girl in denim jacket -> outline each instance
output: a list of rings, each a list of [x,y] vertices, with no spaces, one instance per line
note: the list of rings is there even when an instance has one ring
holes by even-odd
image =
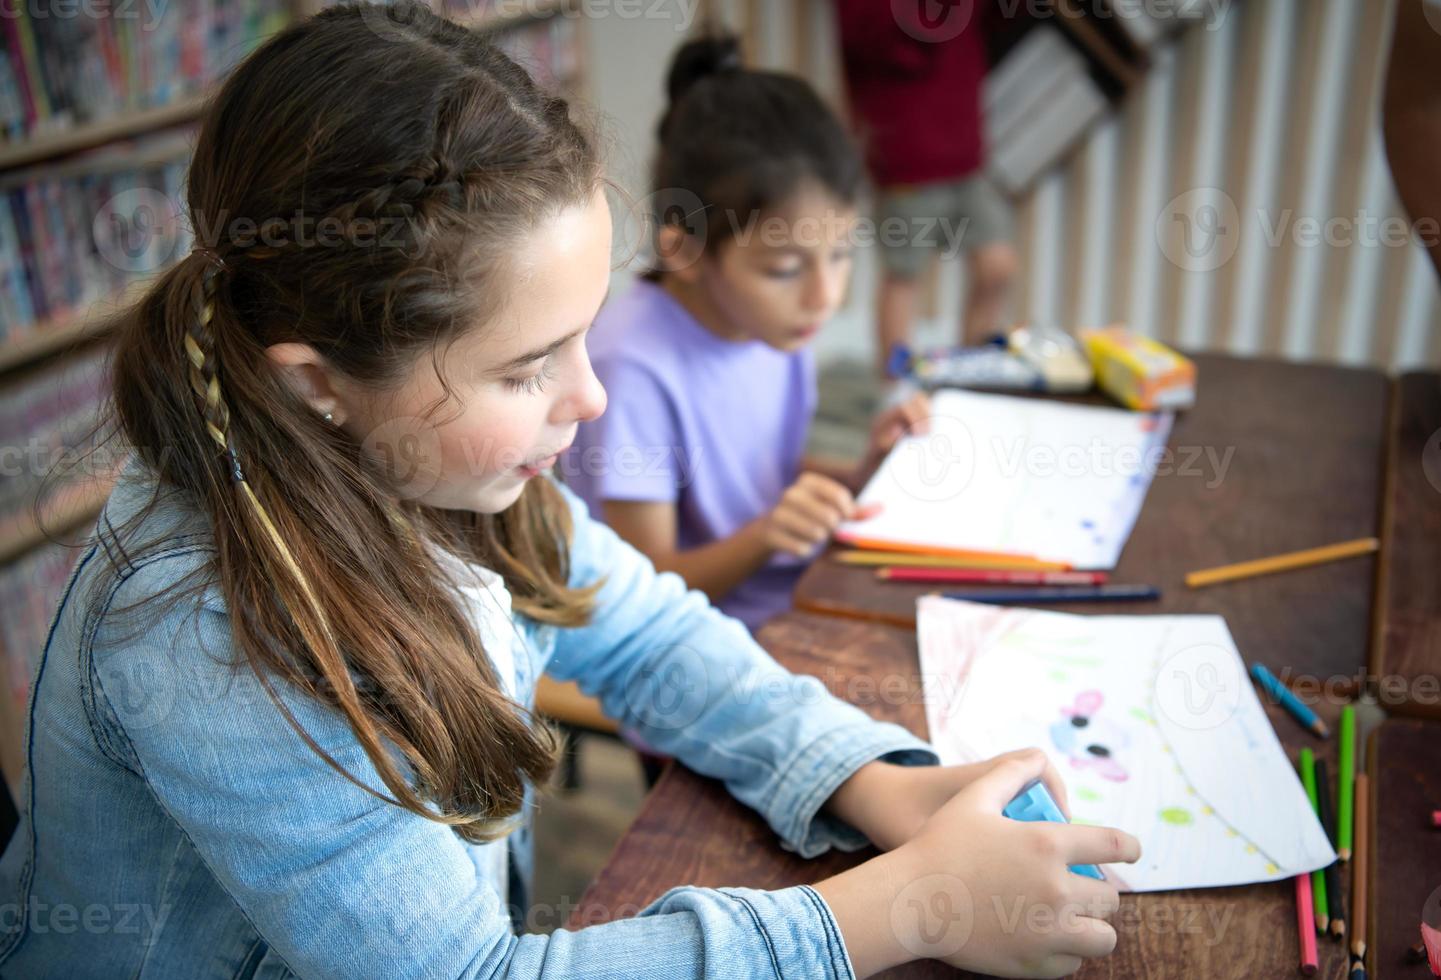
[[[188,212],[200,246],[164,272],[120,324],[113,370],[116,421],[131,457],[65,593],[34,682],[21,822],[0,863],[0,976],[76,978],[854,977],[925,955],[984,972],[1056,976],[1113,947],[1114,887],[1069,873],[1065,864],[1134,859],[1135,841],[1107,828],[1014,823],[999,810],[1029,778],[1043,777],[1062,801],[1064,788],[1038,751],[942,768],[927,745],[783,671],[732,621],[621,541],[544,472],[607,398],[588,364],[583,337],[608,287],[611,224],[593,144],[557,100],[480,36],[404,3],[334,7],[275,36],[234,71],[205,114],[188,180]],[[556,740],[531,712],[539,672],[573,680],[651,744],[724,783],[802,856],[877,844],[880,855],[819,884],[776,890],[675,888],[629,919],[546,936],[515,934],[526,901],[532,792],[553,770]],[[1062,911],[1008,922],[1020,900]]]

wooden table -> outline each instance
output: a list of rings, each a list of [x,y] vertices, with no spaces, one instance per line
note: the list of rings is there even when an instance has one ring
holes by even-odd
[[[773,889],[820,881],[873,855],[872,850],[853,854],[829,853],[809,862],[781,849],[769,827],[754,813],[732,800],[722,785],[672,763],[644,803],[641,811],[571,918],[572,928],[605,921],[634,912],[676,885],[737,886]],[[1243,887],[1125,896],[1117,921],[1120,942],[1111,957],[1088,964],[1080,975],[1087,978],[1182,977],[1246,980],[1295,975],[1298,960],[1293,891],[1289,881]],[[819,676],[833,693],[857,704],[876,718],[900,723],[923,738],[926,732],[915,632],[876,623],[797,612],[781,616],[759,631],[758,639],[786,668]],[[1271,719],[1292,757],[1303,744],[1329,757],[1335,742],[1320,743],[1271,706]],[[1346,973],[1346,958],[1340,944],[1319,939],[1320,977],[1335,980]],[[897,977],[954,977],[962,974],[936,962],[918,962],[886,974]]]
[[[1383,547],[1377,589],[1377,636],[1369,662],[1378,700],[1388,712],[1441,718],[1441,565],[1441,374],[1412,372],[1395,380],[1386,465]]]
[[[1372,977],[1427,977],[1427,967],[1407,964],[1406,951],[1420,940],[1419,923],[1427,903],[1434,917],[1441,908],[1441,843],[1437,843],[1441,831],[1429,826],[1429,813],[1441,807],[1441,723],[1417,719],[1391,719],[1382,724],[1369,739],[1366,766],[1374,775],[1372,852],[1379,873],[1371,876],[1368,968]]]
[[[1222,613],[1245,659],[1263,661],[1275,671],[1303,672],[1344,692],[1357,686],[1372,636],[1372,601],[1376,560],[1366,557],[1196,590],[1186,588],[1182,576],[1192,570],[1339,541],[1378,535],[1389,384],[1385,375],[1374,371],[1198,354],[1199,398],[1195,408],[1178,415],[1170,440],[1171,472],[1159,472],[1111,580],[1160,586],[1164,595],[1160,603],[1048,607],[1064,611],[1095,612]],[[881,582],[872,568],[844,566],[824,556],[804,574],[795,592],[797,608],[913,627],[915,598],[943,587]],[[1440,575],[1429,572],[1433,598]],[[1225,460],[1230,464],[1223,470],[1210,459]]]

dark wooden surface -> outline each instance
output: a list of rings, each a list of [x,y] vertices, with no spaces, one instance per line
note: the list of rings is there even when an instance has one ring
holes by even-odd
[[[1158,585],[1164,592],[1161,602],[1051,607],[1061,611],[1147,613],[1214,613],[1223,614],[1245,659],[1262,661],[1279,673],[1288,667],[1347,691],[1359,681],[1371,639],[1375,558],[1365,557],[1195,590],[1187,589],[1182,579],[1188,571],[1378,534],[1388,392],[1388,378],[1375,371],[1198,354],[1198,405],[1178,416],[1169,442],[1174,472],[1158,474],[1112,578],[1113,582]],[[913,626],[915,598],[944,587],[880,582],[872,568],[843,566],[823,556],[805,573],[796,590],[796,608]],[[1222,479],[1204,452],[1232,456]],[[1203,453],[1190,467],[1182,467],[1197,448]],[[1433,597],[1441,575],[1429,572]]]
[[[831,853],[807,862],[779,848],[773,833],[757,815],[732,800],[721,785],[673,764],[664,774],[569,922],[573,928],[629,915],[676,885],[741,886],[772,889],[820,881],[869,857],[873,851],[850,855]],[[1192,977],[1248,979],[1295,976],[1299,958],[1292,886],[1288,881],[1242,887],[1125,896],[1119,920],[1119,943],[1111,957],[1088,964],[1079,975],[1091,978]],[[789,669],[819,676],[833,693],[859,705],[874,717],[899,723],[924,738],[926,729],[915,634],[907,630],[850,619],[796,612],[781,616],[759,631],[759,640]],[[1334,740],[1324,743],[1304,732],[1277,708],[1269,707],[1270,718],[1293,760],[1300,747],[1307,744],[1334,764]],[[1340,978],[1346,973],[1346,958],[1340,944],[1318,939],[1322,978]],[[938,963],[913,963],[887,975],[898,977],[934,977],[962,975]],[[1322,710],[1333,721],[1335,710]]]
[[[1441,832],[1428,824],[1431,811],[1441,808],[1441,723],[1425,720],[1392,718],[1376,728],[1369,740],[1366,767],[1373,781],[1373,852],[1377,872],[1371,875],[1369,946],[1367,956],[1370,976],[1384,980],[1427,977],[1427,967],[1408,963],[1405,952],[1420,940],[1419,926],[1425,908],[1434,916],[1441,910]]]
[[[1395,380],[1386,471],[1384,534],[1377,598],[1377,637],[1371,660],[1378,700],[1388,712],[1441,718],[1441,593],[1441,374],[1412,372]]]

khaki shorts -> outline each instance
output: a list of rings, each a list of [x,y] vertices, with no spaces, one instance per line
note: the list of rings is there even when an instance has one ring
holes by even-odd
[[[897,185],[881,189],[877,194],[876,209],[877,237],[886,273],[901,278],[913,278],[920,275],[932,255],[938,252],[944,257],[953,257],[983,245],[1012,239],[1011,208],[986,177],[978,175],[957,180],[919,185]]]

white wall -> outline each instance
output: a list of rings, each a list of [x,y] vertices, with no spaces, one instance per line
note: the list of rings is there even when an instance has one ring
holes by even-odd
[[[1073,327],[1123,319],[1142,331],[1190,347],[1400,368],[1441,363],[1441,303],[1434,273],[1417,244],[1378,241],[1388,222],[1404,221],[1380,146],[1378,106],[1394,0],[1248,0],[1232,4],[1212,24],[1195,26],[1158,54],[1154,67],[1070,157],[1016,204],[1017,236],[1023,268],[1014,315]],[[643,194],[668,59],[697,19],[697,0],[646,0],[644,18],[602,12],[587,23],[589,94],[609,122],[612,172],[631,194]],[[803,71],[837,105],[843,100],[829,0],[711,0],[710,8],[737,29],[758,16],[750,34],[760,63]],[[861,256],[848,306],[817,342],[821,357],[869,357],[876,276],[874,256]],[[1177,255],[1174,231],[1208,205],[1235,206],[1235,221],[1220,243],[1230,257],[1218,264]],[[940,278],[935,317],[923,325],[918,340],[948,343],[959,320],[962,275],[953,264]],[[1334,244],[1309,242],[1304,218],[1339,230]]]

